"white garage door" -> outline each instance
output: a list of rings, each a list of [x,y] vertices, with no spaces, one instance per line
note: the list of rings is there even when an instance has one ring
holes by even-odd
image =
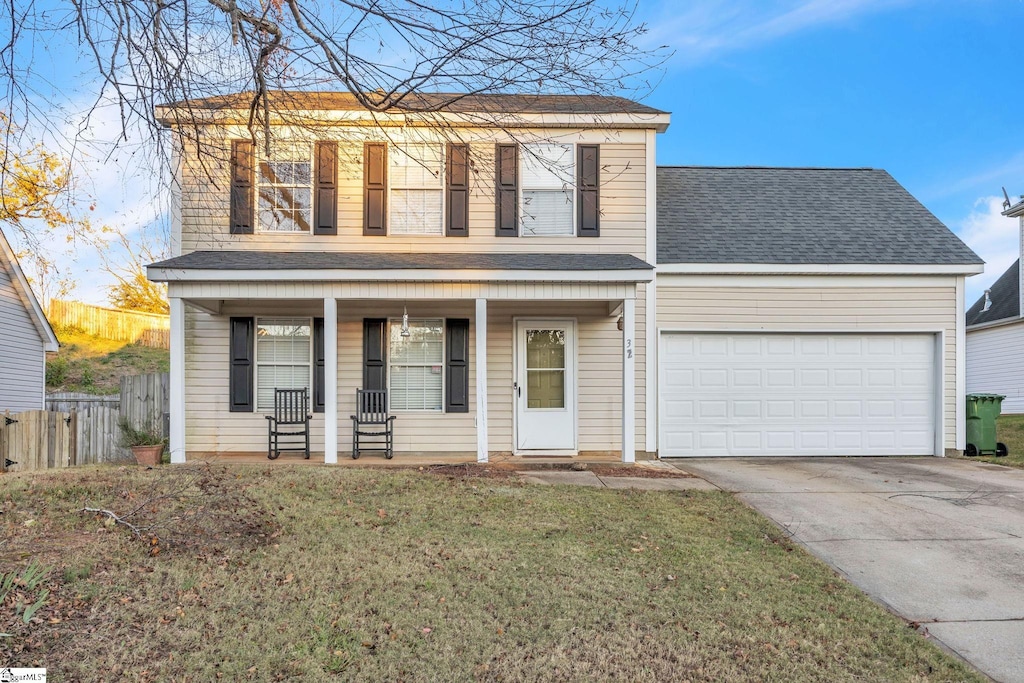
[[[935,336],[930,334],[870,335],[848,334],[665,334],[661,337],[659,390],[661,427],[659,448],[662,457],[703,456],[829,455],[929,455],[935,452],[936,407]]]

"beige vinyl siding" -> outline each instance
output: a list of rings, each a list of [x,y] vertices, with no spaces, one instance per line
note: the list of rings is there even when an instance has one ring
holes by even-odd
[[[621,336],[605,302],[582,302],[494,301],[488,305],[488,366],[489,448],[496,456],[513,451],[513,339],[515,318],[560,317],[577,319],[578,443],[581,451],[614,451],[621,447]],[[228,320],[231,315],[322,315],[320,302],[236,302],[227,302],[223,315],[214,316],[186,306],[186,447],[189,452],[263,452],[266,448],[266,424],[262,413],[232,413],[228,411]],[[430,302],[418,301],[408,303],[411,318],[470,318],[470,409],[469,413],[397,412],[395,439],[396,452],[476,452],[476,375],[474,303],[470,301]],[[386,317],[400,319],[403,304],[399,301],[345,301],[339,301],[338,346],[338,416],[339,452],[347,456],[351,447],[351,421],[356,391],[362,384],[362,327],[364,317]],[[643,345],[637,345],[638,443],[643,443]],[[319,453],[323,448],[323,414],[314,414],[312,448]],[[638,323],[637,339],[644,339]],[[638,322],[642,315],[642,306],[638,306]]]
[[[657,291],[657,326],[660,331],[715,331],[812,332],[817,331],[944,332],[945,347],[943,356],[944,416],[944,436],[946,449],[956,448],[956,294],[955,277],[940,279],[948,283],[934,286],[850,287],[712,287],[659,285]]]
[[[968,393],[997,393],[1006,397],[1002,404],[1002,413],[1024,414],[1024,321],[1012,324],[966,331],[966,389]]]
[[[229,344],[229,316],[209,316],[186,305],[185,312],[185,363],[186,447],[188,451],[219,452],[244,451],[267,451],[267,422],[262,412],[244,413],[231,413],[228,406]],[[294,302],[265,302],[260,305],[258,314],[294,317],[322,315],[322,308],[298,305]],[[323,437],[323,413],[315,413],[311,425],[311,446],[322,451]],[[230,315],[255,315],[254,309],[250,309]]]
[[[580,136],[589,135],[588,142],[601,141],[601,234],[599,238],[555,237],[497,238],[494,233],[495,217],[493,164],[495,137],[479,131],[475,136],[486,138],[471,143],[472,173],[469,213],[469,237],[417,236],[364,237],[362,233],[363,192],[362,165],[362,138],[375,132],[351,131],[339,143],[338,212],[339,228],[337,236],[317,236],[306,233],[258,233],[251,235],[229,235],[229,184],[228,143],[210,143],[214,153],[199,159],[194,148],[184,150],[181,195],[181,253],[202,250],[233,249],[285,251],[509,252],[604,253],[627,253],[646,258],[645,144],[641,131],[560,133],[566,141],[576,142]],[[606,142],[624,137],[637,139],[633,142]],[[545,131],[533,131],[533,136],[543,136]],[[389,131],[389,135],[400,137],[402,133]],[[240,137],[248,136],[241,131],[233,132]]]
[[[0,255],[0,413],[7,411],[14,413],[27,410],[39,410],[44,408],[44,386],[45,366],[44,343],[33,320],[12,280],[12,275]]]

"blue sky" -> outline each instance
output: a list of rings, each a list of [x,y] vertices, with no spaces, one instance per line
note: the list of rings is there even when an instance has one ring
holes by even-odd
[[[659,138],[659,164],[883,167],[987,261],[986,273],[967,280],[968,305],[1017,258],[1018,221],[1000,216],[1003,185],[1014,200],[1024,192],[1024,89],[1020,80],[1024,57],[1024,3],[1020,0],[832,0],[779,2],[698,0],[694,2],[641,3],[655,38],[677,48],[664,79],[647,103],[674,113],[669,132]]]
[[[644,101],[674,114],[670,130],[658,139],[659,164],[817,166],[865,166],[885,168],[987,261],[986,274],[968,279],[968,306],[1017,256],[1017,222],[1000,216],[1001,185],[1015,198],[1024,193],[1024,89],[1021,84],[1024,0],[640,0],[640,18],[651,26],[650,44],[667,44],[676,51],[655,91]],[[139,194],[139,186],[155,187],[126,148],[107,159],[97,151],[83,169],[92,177],[83,187],[97,198],[96,221],[121,225],[130,230],[153,219],[159,209],[150,192]],[[93,255],[82,252],[75,266],[81,300],[103,302],[105,278],[97,271]],[[39,58],[39,67],[55,62],[53,81],[69,85],[78,74],[58,55],[55,61]],[[114,112],[99,115],[91,127],[98,137],[113,128]],[[89,87],[78,82],[69,110]]]

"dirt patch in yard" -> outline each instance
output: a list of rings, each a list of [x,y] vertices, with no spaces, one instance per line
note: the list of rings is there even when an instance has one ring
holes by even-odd
[[[500,462],[485,464],[468,463],[448,465],[435,465],[419,468],[426,473],[460,479],[488,478],[493,479],[506,479],[515,477],[517,471],[589,471],[600,477],[625,477],[663,479],[694,478],[691,474],[675,469],[637,465],[592,464],[576,462],[556,463],[519,463]]]
[[[587,469],[600,477],[623,477],[665,479],[694,478],[694,476],[680,470],[657,467],[635,466],[625,465],[621,466],[613,465],[590,465]]]

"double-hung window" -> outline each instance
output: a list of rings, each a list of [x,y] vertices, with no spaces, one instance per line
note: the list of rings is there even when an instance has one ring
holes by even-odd
[[[273,158],[260,160],[257,168],[258,216],[260,230],[270,232],[309,232],[312,221],[312,148],[309,144],[281,145],[274,146]]]
[[[574,146],[569,144],[539,143],[523,145],[521,157],[521,235],[526,236],[562,236],[575,234],[575,161]]]
[[[438,144],[408,144],[394,146],[390,151],[390,212],[389,233],[393,235],[444,235],[443,193],[444,189],[443,156],[445,146]]]
[[[311,320],[307,318],[278,318],[262,317],[257,319],[256,332],[256,377],[257,411],[274,410],[274,389],[311,389]]]
[[[408,336],[404,336],[401,321],[391,321],[389,327],[388,379],[390,408],[398,410],[442,411],[444,406],[444,339],[445,325],[442,319],[409,320]]]

